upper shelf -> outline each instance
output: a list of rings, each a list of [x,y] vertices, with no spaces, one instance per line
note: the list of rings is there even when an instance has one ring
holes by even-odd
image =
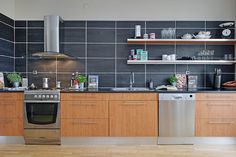
[[[236,44],[236,39],[127,39],[127,42],[130,44],[206,44],[204,43],[211,44],[217,44],[232,45]]]
[[[236,61],[232,60],[233,61],[221,60],[177,60],[173,61],[159,60],[145,60],[147,61],[139,60],[127,60],[127,64],[170,64],[168,65],[173,64],[204,64],[221,65],[228,65],[235,64],[236,62]]]

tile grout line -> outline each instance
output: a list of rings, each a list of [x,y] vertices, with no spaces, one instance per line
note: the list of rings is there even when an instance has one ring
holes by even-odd
[[[16,48],[15,41],[15,19],[14,22],[14,26],[13,30],[14,36],[14,73],[16,70],[16,59],[15,46]]]
[[[146,71],[147,65],[145,63],[144,68],[144,74],[145,72],[144,77],[144,85],[145,89],[146,87],[147,83],[146,85],[147,81],[147,76]],[[147,46],[146,41],[144,47],[145,45],[145,51],[147,51]],[[145,23],[145,34],[146,32],[147,25],[146,27],[146,20]]]
[[[88,47],[87,46],[87,19],[85,22],[85,74],[88,78],[87,74],[88,75],[87,67],[88,63],[87,56],[88,56],[87,51]]]
[[[177,58],[177,50],[176,41],[174,47],[174,52]],[[177,66],[178,65],[174,64],[174,74],[178,73],[177,72]],[[176,29],[177,23],[175,19],[175,39],[177,37],[176,32],[177,34]]]
[[[116,31],[117,25],[117,21],[115,21],[115,87],[117,87],[117,43],[116,45],[117,41],[117,29]]]
[[[29,73],[28,68],[28,28],[27,30],[28,25],[28,21],[26,21],[26,45],[25,43],[26,49],[26,79],[27,77],[29,81],[28,71]]]

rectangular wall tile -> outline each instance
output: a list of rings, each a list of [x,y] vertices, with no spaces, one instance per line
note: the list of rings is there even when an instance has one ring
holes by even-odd
[[[114,43],[115,41],[115,30],[113,29],[88,29],[87,32],[88,42],[92,42],[92,43],[96,42],[101,43]]]

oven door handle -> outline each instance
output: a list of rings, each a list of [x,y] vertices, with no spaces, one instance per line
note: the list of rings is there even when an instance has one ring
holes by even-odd
[[[40,100],[34,101],[36,100],[29,100],[31,101],[27,100],[29,101],[24,101],[24,103],[60,103],[60,100],[54,101],[44,101]]]

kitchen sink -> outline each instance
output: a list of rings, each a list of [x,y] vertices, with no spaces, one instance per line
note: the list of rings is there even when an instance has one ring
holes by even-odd
[[[149,91],[149,89],[148,88],[138,87],[131,88],[123,87],[116,87],[118,88],[113,88],[110,90],[115,91]]]

